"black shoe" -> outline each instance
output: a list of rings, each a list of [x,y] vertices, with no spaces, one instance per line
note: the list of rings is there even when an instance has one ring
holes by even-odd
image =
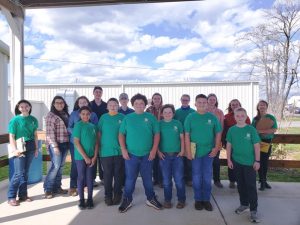
[[[214,184],[214,185],[219,188],[223,188],[223,184],[219,181],[215,181]]]
[[[196,210],[202,210],[204,207],[202,203],[202,201],[195,201],[195,204],[194,205]]]
[[[114,205],[119,205],[121,203],[122,197],[121,195],[114,195],[113,202],[112,200],[113,204]]]
[[[265,184],[265,188],[270,189],[272,188],[266,181]]]
[[[213,211],[213,208],[210,202],[211,201],[204,201],[203,204],[205,210],[209,211]]]
[[[163,208],[162,204],[157,200],[155,196],[150,200],[147,200],[146,203],[147,205],[156,209],[159,210]]]
[[[86,205],[87,209],[93,209],[94,207],[93,199],[88,199]]]
[[[78,206],[80,210],[82,210],[86,208],[85,201],[86,200],[82,199],[80,200],[79,201],[79,205]]]
[[[108,206],[112,206],[113,205],[113,201],[112,198],[108,197],[106,198],[105,199],[105,204]]]
[[[118,209],[120,213],[124,213],[132,206],[132,202],[131,200],[130,202],[128,198],[123,198],[123,200],[121,204]]]
[[[267,183],[262,181],[260,184],[260,188],[259,189],[260,191],[264,191],[266,187],[265,183],[266,184]]]

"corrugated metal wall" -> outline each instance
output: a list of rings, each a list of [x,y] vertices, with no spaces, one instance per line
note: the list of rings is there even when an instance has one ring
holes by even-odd
[[[158,92],[162,94],[164,103],[173,103],[177,109],[180,105],[180,98],[182,94],[189,94],[191,97],[191,104],[194,108],[194,99],[196,95],[201,93],[204,94],[214,93],[218,96],[219,104],[219,108],[225,112],[226,109],[230,100],[236,98],[240,100],[243,106],[248,112],[250,118],[254,117],[256,105],[259,99],[259,83],[255,81],[243,81],[239,82],[195,82],[173,83],[143,83],[127,84],[113,85],[103,84],[99,85],[103,88],[103,100],[107,101],[109,98],[114,97],[118,98],[119,94],[125,91],[130,97],[137,93],[145,94],[150,99],[153,93]],[[29,100],[43,101],[49,109],[53,97],[59,92],[71,90],[75,90],[78,96],[85,95],[91,100],[94,98],[92,93],[94,85],[80,85],[76,84],[68,85],[62,85],[58,84],[54,85],[43,85],[25,85],[25,98]]]

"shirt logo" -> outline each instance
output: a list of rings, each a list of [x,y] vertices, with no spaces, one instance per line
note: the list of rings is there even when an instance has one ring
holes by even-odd
[[[178,131],[178,127],[176,126],[174,126],[175,133],[176,132]]]
[[[213,122],[209,119],[207,123],[209,125],[213,124],[211,123]]]
[[[147,123],[148,122],[148,118],[146,118],[143,120]]]
[[[251,134],[249,133],[247,133],[245,137],[246,140],[250,140],[251,138]]]
[[[120,120],[118,122],[120,125],[122,121]]]

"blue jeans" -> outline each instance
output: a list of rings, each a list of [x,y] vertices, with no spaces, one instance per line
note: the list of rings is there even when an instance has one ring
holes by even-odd
[[[8,196],[8,200],[12,199],[16,199],[17,193],[18,193],[19,198],[24,198],[28,196],[27,189],[28,173],[30,166],[31,163],[34,157],[35,147],[35,143],[32,139],[32,141],[27,141],[26,144],[26,152],[24,153],[24,157],[13,157],[14,172],[12,176],[9,184],[7,196]]]
[[[77,167],[78,175],[77,182],[78,192],[80,200],[83,200],[84,198],[84,188],[86,184],[88,191],[88,198],[90,201],[93,197],[93,180],[94,182],[93,176],[94,168],[95,166],[90,167],[90,166],[86,164],[84,160],[76,160],[75,162]]]
[[[192,177],[193,183],[194,197],[195,201],[210,201],[211,191],[212,187],[211,183],[212,177],[212,167],[213,159],[215,158],[212,158],[207,155],[200,157],[196,157],[196,158],[192,160]]]
[[[62,172],[65,162],[66,156],[68,152],[69,145],[69,141],[65,143],[58,143],[58,147],[60,151],[60,152],[59,156],[54,153],[54,149],[50,146],[49,147],[49,152],[51,159],[51,166],[45,179],[44,184],[44,191],[47,192],[51,192],[55,193],[60,187],[61,189]]]
[[[78,174],[75,161],[74,154],[74,143],[70,142],[70,148],[71,162],[70,179],[70,188],[77,188],[77,180]]]
[[[165,153],[165,157],[164,160],[160,160],[160,165],[162,172],[163,180],[164,194],[165,200],[166,202],[170,202],[172,198],[172,177],[174,178],[175,186],[176,186],[178,202],[179,201],[184,203],[186,199],[185,190],[184,175],[183,177],[184,171],[183,157],[177,157],[177,153],[173,155],[169,155]]]
[[[136,156],[129,153],[130,160],[125,160],[125,168],[126,178],[124,190],[124,198],[126,198],[130,201],[132,201],[132,195],[134,191],[137,177],[140,172],[141,175],[147,199],[148,200],[152,200],[155,195],[153,188],[152,177],[152,167],[153,161],[148,161],[149,154],[148,154],[144,156]]]

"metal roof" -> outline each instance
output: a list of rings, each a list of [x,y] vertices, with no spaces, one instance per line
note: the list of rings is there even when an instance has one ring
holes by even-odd
[[[134,0],[122,0],[124,1],[116,0],[9,0],[18,4],[18,3],[25,8],[35,8],[56,7],[77,6],[99,5],[118,4],[129,4],[148,3],[169,2],[180,2],[178,1],[184,2],[188,2],[185,0],[144,0],[140,1]],[[188,0],[191,1],[196,1],[194,0]]]

